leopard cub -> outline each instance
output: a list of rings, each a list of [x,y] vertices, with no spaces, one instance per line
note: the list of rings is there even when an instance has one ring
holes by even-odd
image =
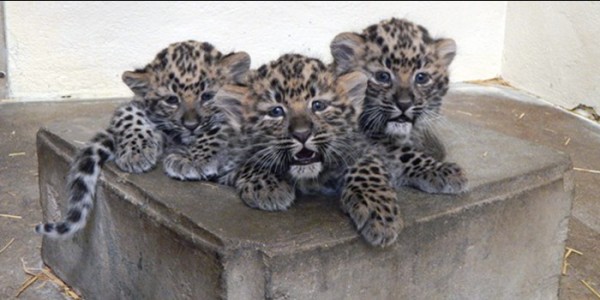
[[[124,72],[122,79],[134,93],[134,98],[129,102],[117,108],[106,130],[95,135],[92,139],[78,154],[71,166],[68,177],[68,211],[64,221],[36,225],[36,231],[50,237],[68,237],[84,227],[88,215],[92,207],[98,178],[102,164],[112,159],[121,170],[132,173],[141,173],[152,169],[162,160],[167,176],[183,180],[209,180],[229,172],[229,136],[234,135],[235,128],[229,124],[223,112],[215,105],[214,96],[225,83],[243,83],[250,64],[250,58],[244,51],[224,55],[207,42],[187,41],[172,44],[158,53],[153,61],[142,69]]]
[[[331,44],[331,51],[334,58],[334,65],[337,76],[356,71],[364,72],[369,78],[363,109],[359,122],[360,129],[372,142],[380,147],[380,152],[391,178],[394,187],[409,186],[431,193],[445,193],[454,194],[464,192],[467,188],[467,180],[464,170],[457,164],[444,161],[446,149],[435,134],[430,130],[429,125],[438,116],[443,97],[448,90],[449,80],[448,68],[456,53],[456,43],[451,39],[441,38],[433,39],[426,29],[409,21],[392,18],[370,26],[361,33],[342,33],[336,36]],[[370,173],[369,169],[358,167],[357,172]]]
[[[358,117],[362,109],[367,79],[361,72],[351,72],[336,79],[332,71],[319,60],[295,54],[287,54],[274,61],[259,68],[249,76],[248,86],[245,90],[223,88],[217,96],[217,101],[224,105],[231,116],[237,116],[235,123],[240,124],[243,139],[240,143],[238,167],[233,183],[243,201],[250,207],[270,211],[285,210],[293,204],[298,194],[318,194],[339,197],[342,193],[351,195],[352,201],[342,204],[342,208],[358,225],[358,229],[368,242],[375,245],[386,245],[394,240],[402,226],[398,208],[395,202],[396,196],[381,160],[377,158],[364,135],[358,129]],[[362,182],[346,192],[343,185],[350,166],[355,164],[362,157],[374,157],[371,169],[379,175],[363,179],[350,179]]]

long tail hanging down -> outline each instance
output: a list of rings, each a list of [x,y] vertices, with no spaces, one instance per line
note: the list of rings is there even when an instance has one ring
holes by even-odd
[[[56,223],[50,223],[40,224],[35,227],[35,231],[52,238],[65,238],[70,236],[85,226],[88,215],[93,207],[93,200],[95,196],[97,181],[103,164],[114,157],[114,138],[111,131],[97,133],[88,145],[80,151],[71,166],[68,177],[68,196],[69,200],[67,216],[64,220]]]

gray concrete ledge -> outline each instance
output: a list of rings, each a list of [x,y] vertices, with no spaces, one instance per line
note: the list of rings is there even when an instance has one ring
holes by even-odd
[[[440,125],[449,153],[449,160],[458,162],[467,170],[471,192],[458,196],[425,194],[409,189],[399,191],[399,201],[408,226],[394,246],[386,249],[373,248],[363,242],[333,199],[302,199],[287,212],[265,212],[247,208],[231,189],[209,183],[178,182],[163,175],[160,168],[147,174],[135,175],[120,172],[112,162],[106,166],[101,177],[96,204],[86,228],[71,240],[57,242],[45,239],[43,243],[43,260],[62,278],[89,299],[366,299],[556,299],[563,251],[574,186],[569,156],[553,150],[457,121],[447,121]],[[76,149],[107,123],[107,118],[94,119],[74,119],[48,125],[40,130],[37,137],[41,202],[45,220],[57,220],[65,210],[65,176]]]

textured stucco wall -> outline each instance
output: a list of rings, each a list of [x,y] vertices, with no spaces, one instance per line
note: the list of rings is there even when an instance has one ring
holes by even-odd
[[[172,42],[189,39],[209,41],[223,51],[244,50],[251,54],[254,68],[286,52],[294,51],[319,57],[330,62],[329,43],[336,34],[343,31],[357,31],[382,19],[393,17],[405,17],[427,27],[434,36],[453,37],[458,43],[458,55],[452,67],[452,81],[491,78],[500,74],[504,32],[506,1],[492,3],[406,2],[306,2],[298,3],[276,2],[251,3],[245,2],[211,2],[199,3],[163,2],[151,3],[115,2],[6,2],[6,12],[10,97],[20,100],[36,100],[59,99],[66,96],[73,98],[128,97],[131,93],[119,78],[123,71],[143,66],[152,59],[157,52]]]
[[[548,101],[566,108],[570,108],[582,103],[600,108],[600,3],[588,1],[576,2],[548,2],[509,2],[507,8],[505,46],[502,67],[502,76],[514,86],[537,95]]]

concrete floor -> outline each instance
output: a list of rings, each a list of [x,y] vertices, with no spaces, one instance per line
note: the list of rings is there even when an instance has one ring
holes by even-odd
[[[13,299],[28,277],[23,270],[22,261],[30,268],[40,268],[42,264],[40,257],[41,238],[33,232],[33,226],[41,220],[38,185],[35,135],[39,127],[52,121],[77,116],[91,116],[99,114],[110,114],[119,102],[115,100],[100,101],[45,103],[0,103],[0,213],[23,217],[18,219],[0,215],[0,250],[14,238],[12,243],[0,254],[0,299]],[[600,126],[546,104],[534,98],[508,88],[461,84],[456,84],[445,101],[444,112],[447,118],[463,120],[516,137],[529,140],[570,154],[575,168],[600,170]],[[572,254],[568,260],[570,265],[566,276],[562,276],[560,299],[597,299],[580,281],[584,280],[597,290],[600,290],[600,201],[597,201],[600,194],[600,175],[583,171],[575,171],[576,190],[567,246],[581,251],[583,255]],[[62,294],[59,287],[49,282],[45,284],[36,282],[21,294],[20,299],[70,299]]]

